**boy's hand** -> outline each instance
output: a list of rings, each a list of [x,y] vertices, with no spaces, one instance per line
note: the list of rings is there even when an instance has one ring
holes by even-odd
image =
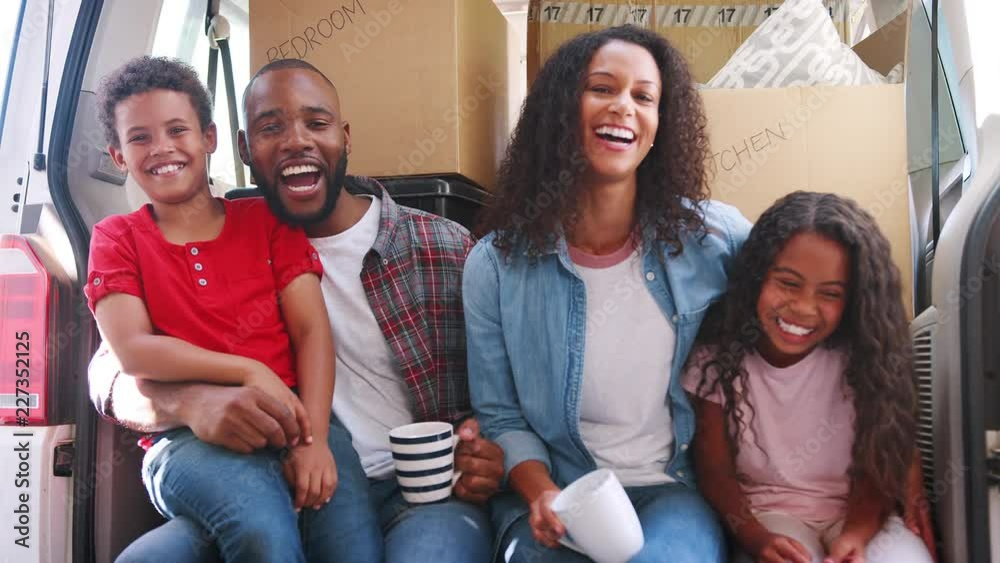
[[[830,544],[828,556],[824,559],[824,563],[864,563],[864,558],[866,543],[861,538],[849,533],[843,533]]]
[[[313,443],[311,424],[307,413],[301,401],[295,394],[275,373],[262,363],[255,362],[254,367],[244,380],[244,385],[258,388],[276,399],[288,408],[298,422],[303,443],[307,445]]]
[[[330,501],[338,485],[336,466],[332,453],[326,443],[317,443],[309,445],[302,445],[289,450],[283,468],[284,474],[286,479],[292,487],[294,495],[293,504],[297,512],[306,506],[317,510]]]

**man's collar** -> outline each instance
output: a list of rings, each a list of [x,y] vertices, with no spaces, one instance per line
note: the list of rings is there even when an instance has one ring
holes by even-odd
[[[381,209],[381,217],[377,236],[372,248],[380,257],[387,256],[394,231],[400,215],[399,205],[394,202],[385,189],[378,181],[372,178],[363,176],[347,176],[345,179],[344,188],[353,195],[369,195],[380,201]]]

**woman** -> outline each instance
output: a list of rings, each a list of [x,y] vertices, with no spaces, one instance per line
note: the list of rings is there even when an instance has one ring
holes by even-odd
[[[681,371],[706,309],[726,287],[726,268],[749,231],[749,223],[733,208],[709,201],[704,161],[708,154],[702,105],[682,58],[663,38],[628,25],[586,34],[569,41],[553,55],[533,83],[499,177],[496,201],[483,218],[486,235],[471,252],[465,267],[464,292],[472,402],[485,434],[503,447],[510,494],[493,503],[501,549],[507,561],[588,561],[557,543],[566,530],[549,505],[562,488],[598,466],[612,469],[625,487],[642,523],[646,544],[634,561],[725,561],[724,537],[712,511],[695,489],[688,451],[694,430],[694,415],[681,385]]]

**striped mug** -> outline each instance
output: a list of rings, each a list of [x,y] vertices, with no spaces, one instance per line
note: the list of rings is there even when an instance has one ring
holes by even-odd
[[[459,438],[451,424],[444,422],[423,422],[397,427],[389,432],[390,444],[398,481],[404,499],[411,504],[421,504],[441,501],[450,497],[454,485],[461,476],[461,471],[455,471],[454,454]]]

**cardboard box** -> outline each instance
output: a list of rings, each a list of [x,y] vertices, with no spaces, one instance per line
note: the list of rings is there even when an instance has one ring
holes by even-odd
[[[831,192],[854,199],[873,215],[891,243],[893,258],[902,275],[905,302],[912,311],[913,266],[911,240],[904,86],[898,84],[848,87],[804,87],[769,89],[702,89],[712,151],[708,165],[712,175],[712,198],[736,205],[752,222],[779,197],[796,190]],[[866,54],[878,55],[878,61],[865,59],[868,66],[883,68],[903,61],[906,50],[906,24],[889,25],[858,45],[855,50],[864,60]]]
[[[707,83],[726,63],[747,38],[783,3],[779,0],[657,0],[655,10],[655,30],[670,41],[685,56],[694,79],[700,83]],[[846,42],[849,36],[849,20],[848,0],[823,0],[841,37]]]
[[[575,1],[531,0],[529,5],[527,37],[527,69],[529,86],[546,60],[567,40],[580,34],[595,30],[618,25],[630,24],[652,29],[655,5],[653,0]]]
[[[746,38],[774,11],[780,7],[782,0],[624,0],[608,2],[531,0],[529,8],[528,48],[528,77],[529,85],[547,58],[566,40],[579,34],[608,26],[629,23],[653,30],[665,37],[684,55],[697,82],[706,83],[720,70]],[[849,38],[849,0],[823,0],[844,42]]]
[[[440,175],[457,174],[488,190],[494,184],[497,166],[506,148],[509,131],[507,104],[507,22],[491,0],[336,0],[327,3],[310,0],[251,0],[250,8],[251,71],[255,71],[271,60],[290,57],[303,59],[317,66],[338,86],[345,118],[351,123],[352,143],[350,173],[377,176]]]

